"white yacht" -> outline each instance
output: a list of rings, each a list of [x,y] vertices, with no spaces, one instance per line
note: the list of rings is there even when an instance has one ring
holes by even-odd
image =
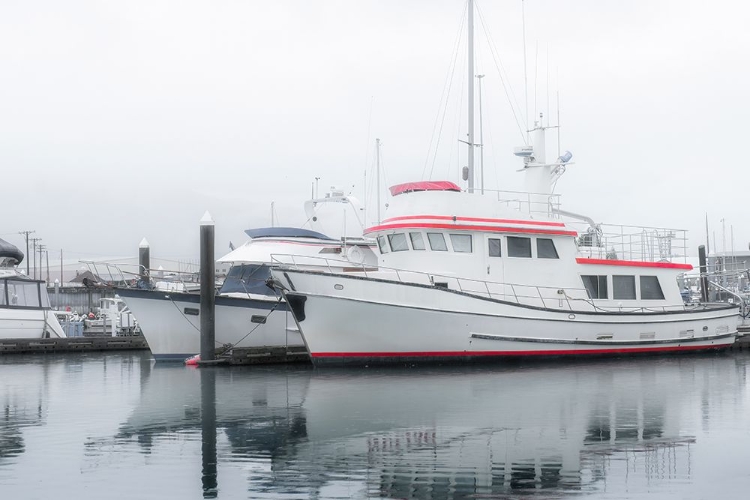
[[[361,238],[362,226],[349,221],[349,231],[359,232],[359,236],[337,239],[309,229],[282,227],[259,228],[247,230],[248,241],[217,261],[218,265],[226,262],[232,266],[216,297],[215,306],[215,338],[218,350],[233,347],[302,347],[304,343],[280,293],[267,286],[266,282],[270,277],[269,265],[274,259],[288,262],[303,268],[316,268],[322,264],[332,271],[343,272],[358,270],[363,266],[374,268],[378,261],[372,249],[374,241]],[[160,360],[183,360],[200,352],[200,295],[180,287],[165,290],[157,287],[153,289],[129,288],[118,288],[117,293],[125,302],[136,319],[155,359]],[[338,213],[343,209],[356,214],[359,201],[342,193],[335,193],[324,198],[306,203],[305,208],[312,227],[324,227],[323,223],[335,217],[330,213],[332,204],[338,205]],[[321,255],[329,258],[325,260],[318,259]]]
[[[462,360],[526,356],[609,355],[715,349],[733,344],[737,334],[738,307],[731,304],[684,304],[676,279],[693,267],[687,263],[686,231],[628,226],[609,227],[563,210],[553,188],[573,156],[567,151],[550,163],[545,152],[545,128],[542,116],[532,129],[532,143],[516,149],[515,154],[524,160],[525,192],[492,192],[474,184],[473,92],[469,92],[469,152],[466,190],[451,182],[415,182],[394,186],[386,220],[364,232],[378,241],[379,270],[354,273],[323,272],[281,262],[271,272],[291,308],[314,364],[368,363]],[[469,37],[469,81],[475,81]],[[585,223],[583,230],[569,219]]]
[[[47,288],[43,281],[32,279],[18,271],[17,266],[22,262],[24,255],[18,248],[4,240],[0,239],[0,339],[18,339],[62,337],[66,336],[55,315],[52,313]]]

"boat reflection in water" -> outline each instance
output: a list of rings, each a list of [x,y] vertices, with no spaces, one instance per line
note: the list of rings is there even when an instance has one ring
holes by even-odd
[[[709,408],[720,409],[722,400],[744,401],[745,359],[725,356],[700,356],[673,359],[611,360],[593,363],[491,367],[462,367],[350,371],[301,368],[237,370],[188,370],[176,367],[153,367],[143,382],[140,404],[120,427],[118,443],[138,442],[145,453],[186,433],[202,432],[204,496],[211,497],[222,491],[221,476],[226,467],[245,468],[249,497],[265,494],[327,498],[332,497],[465,498],[485,495],[595,493],[672,491],[676,486],[712,480],[693,477],[693,455],[700,444],[696,436],[708,425]]]

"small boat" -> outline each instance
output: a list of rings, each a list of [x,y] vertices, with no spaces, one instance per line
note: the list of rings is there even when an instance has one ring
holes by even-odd
[[[232,265],[227,276],[217,293],[215,303],[215,338],[217,350],[223,351],[235,347],[303,347],[304,343],[280,293],[265,285],[270,276],[270,265],[275,261],[289,262],[304,268],[316,268],[322,264],[332,271],[359,270],[363,266],[374,268],[377,260],[372,249],[374,241],[357,237],[333,238],[309,229],[286,227],[267,227],[246,230],[248,241],[218,260],[216,265],[227,264]],[[160,360],[183,360],[200,352],[200,295],[197,289],[175,283],[156,283],[156,288],[118,288],[117,293],[125,302],[134,315],[155,359]],[[357,208],[357,199],[339,194],[305,203],[308,219],[318,219],[321,209],[329,210],[331,205]],[[318,259],[321,255],[329,257],[324,261]]]
[[[47,288],[44,281],[31,279],[16,268],[23,261],[24,255],[18,248],[4,240],[0,239],[0,339],[18,339],[65,337],[65,333],[56,317],[51,309]]]

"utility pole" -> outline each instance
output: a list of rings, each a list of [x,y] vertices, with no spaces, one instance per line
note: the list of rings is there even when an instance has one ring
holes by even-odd
[[[50,283],[50,279],[49,260],[49,254],[47,249],[45,249],[46,266],[47,268],[46,279],[47,283]]]
[[[26,275],[29,276],[30,269],[29,268],[29,234],[35,233],[36,232],[32,230],[30,231],[22,231],[18,233],[25,236],[26,248],[26,255],[25,255],[27,263],[26,268],[27,266],[27,271]]]
[[[31,242],[32,240],[33,253],[32,253],[34,261],[33,266],[33,278],[36,279],[36,254],[37,242],[41,241],[41,238],[30,238]]]
[[[39,279],[41,280],[43,276],[43,271],[44,267],[43,260],[43,252],[46,247],[47,246],[43,245],[40,244],[36,247],[38,248],[39,256]]]

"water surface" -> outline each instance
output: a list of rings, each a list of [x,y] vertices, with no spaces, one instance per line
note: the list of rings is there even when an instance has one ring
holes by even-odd
[[[248,367],[196,369],[173,364],[155,364],[147,353],[0,356],[0,498],[46,499],[61,495],[73,499],[131,498],[439,498],[578,497],[607,498],[746,498],[750,489],[750,411],[746,381],[750,356],[743,354],[705,355],[577,362],[399,369],[315,369],[307,367]]]

